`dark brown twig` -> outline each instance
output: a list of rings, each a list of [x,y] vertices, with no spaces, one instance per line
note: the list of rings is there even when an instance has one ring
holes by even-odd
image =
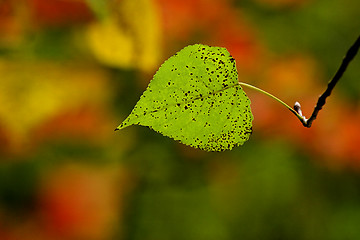
[[[301,108],[300,104],[297,102],[295,103],[294,110],[302,117],[301,121],[304,126],[308,128],[310,128],[312,124],[312,123],[316,118],[320,110],[322,109],[326,102],[326,98],[329,97],[336,84],[342,76],[346,70],[348,65],[353,59],[356,55],[360,47],[360,35],[355,42],[349,49],[346,54],[339,68],[332,79],[329,82],[327,88],[324,92],[319,98],[311,116],[308,120],[302,115]]]

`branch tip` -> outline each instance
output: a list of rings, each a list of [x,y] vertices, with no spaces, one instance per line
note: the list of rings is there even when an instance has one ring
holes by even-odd
[[[342,62],[332,79],[328,82],[328,85],[326,89],[323,93],[318,99],[317,103],[314,109],[312,114],[309,119],[306,119],[302,114],[301,107],[300,103],[296,102],[294,106],[294,110],[303,118],[300,120],[305,127],[310,128],[312,124],[312,123],[316,118],[320,110],[322,109],[326,102],[326,100],[331,94],[336,84],[342,76],[346,70],[349,64],[357,54],[360,47],[360,35],[351,47],[350,47],[342,61]]]
[[[299,102],[295,102],[294,106],[294,110],[301,116],[302,116],[301,106]]]

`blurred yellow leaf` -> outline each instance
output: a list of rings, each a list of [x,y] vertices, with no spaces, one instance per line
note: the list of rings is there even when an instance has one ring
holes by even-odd
[[[118,27],[115,19],[107,19],[101,22],[93,24],[89,29],[88,35],[90,44],[93,52],[99,61],[107,65],[118,67],[128,68],[133,65],[134,45],[132,38],[128,35],[126,35],[126,31]]]
[[[95,56],[101,62],[110,66],[122,68],[137,68],[144,71],[150,71],[157,67],[160,54],[161,27],[156,7],[152,0],[124,0],[117,2],[115,9],[111,15],[90,25],[87,32],[89,45]]]
[[[61,65],[52,63],[26,62],[9,62],[0,60],[0,73],[1,77],[0,98],[0,127],[5,128],[12,138],[11,142],[16,145],[25,143],[32,140],[27,138],[30,131],[50,118],[62,112],[81,108],[85,106],[98,106],[102,109],[105,107],[111,94],[110,89],[105,73],[91,66],[83,66]]]

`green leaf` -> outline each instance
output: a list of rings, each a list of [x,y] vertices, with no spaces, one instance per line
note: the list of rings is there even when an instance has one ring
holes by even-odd
[[[134,124],[147,126],[164,135],[196,148],[208,151],[223,151],[241,145],[251,136],[253,116],[250,107],[250,101],[238,82],[238,76],[234,59],[225,48],[213,47],[197,44],[186,47],[166,61],[159,69],[131,113],[117,129],[121,129]]]

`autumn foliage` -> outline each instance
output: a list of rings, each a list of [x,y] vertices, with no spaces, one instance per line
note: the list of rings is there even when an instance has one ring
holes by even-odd
[[[274,229],[285,229],[281,236],[290,236],[295,230],[285,218],[295,219],[303,231],[305,239],[324,239],[307,237],[316,235],[310,219],[328,220],[326,227],[352,217],[357,224],[360,217],[351,208],[339,208],[330,219],[331,203],[337,206],[331,187],[341,191],[340,183],[357,186],[351,179],[341,176],[327,184],[311,185],[313,179],[332,178],[321,171],[349,171],[358,174],[360,167],[360,116],[358,83],[359,61],[354,61],[314,123],[312,128],[307,129],[287,110],[273,100],[247,89],[255,121],[250,143],[223,155],[211,155],[182,146],[145,129],[130,129],[118,136],[112,131],[128,113],[162,62],[186,45],[197,43],[226,47],[236,60],[240,80],[263,88],[291,105],[296,101],[300,102],[306,117],[310,114],[316,101],[340,62],[343,55],[358,34],[352,32],[358,29],[358,1],[335,2],[303,0],[266,0],[246,1],[224,0],[126,0],[104,1],[80,0],[6,0],[0,2],[0,240],[28,239],[120,239],[174,239],[190,229],[185,239],[210,239],[209,235],[222,239],[239,239],[244,236],[262,239],[259,232],[263,231],[270,236],[273,230],[263,227],[258,232],[254,226],[263,226],[274,221]],[[343,192],[343,202],[353,197],[350,187],[348,192]],[[320,172],[318,178],[311,175],[310,170]],[[352,226],[350,221],[340,227]],[[170,226],[158,227],[168,223],[175,223]],[[257,160],[267,168],[256,165]],[[259,194],[252,189],[263,189]],[[277,216],[274,220],[264,216]],[[269,161],[277,163],[277,169]],[[270,209],[282,209],[275,213]]]

